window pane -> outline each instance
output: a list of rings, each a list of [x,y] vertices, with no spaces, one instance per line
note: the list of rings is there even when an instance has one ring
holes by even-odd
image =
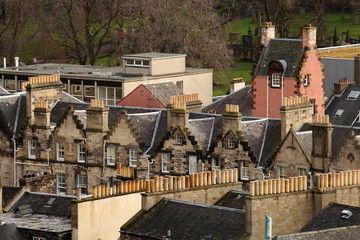
[[[57,173],[57,193],[60,194],[65,194],[66,192],[66,174],[62,173]]]
[[[106,87],[101,87],[97,88],[99,89],[99,98],[102,99],[106,99]]]
[[[136,149],[129,149],[129,166],[132,167],[137,167],[137,153]]]
[[[144,60],[143,63],[143,65],[148,66],[149,66],[149,61]]]
[[[95,87],[93,86],[85,86],[85,96],[92,97],[96,96],[95,95]]]
[[[133,65],[134,64],[134,60],[126,60],[126,63],[129,65]]]

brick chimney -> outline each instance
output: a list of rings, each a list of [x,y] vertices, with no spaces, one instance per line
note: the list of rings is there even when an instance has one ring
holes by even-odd
[[[239,111],[239,106],[237,105],[226,104],[226,109],[224,113],[222,114],[223,120],[223,134],[225,134],[230,130],[231,130],[235,133],[237,133],[241,131],[242,114]]]
[[[48,102],[46,101],[38,101],[37,103],[36,101],[36,106],[34,110],[34,124],[36,128],[49,129],[50,129],[50,110],[48,106]]]
[[[61,98],[62,94],[62,83],[60,80],[60,75],[48,75],[46,76],[30,77],[28,82],[23,83],[23,87],[26,88],[26,94],[27,114],[30,118],[30,125],[34,125],[34,115],[35,103],[42,101],[47,101],[49,107],[51,107],[57,100]]]
[[[316,27],[312,27],[310,23],[308,26],[303,28],[302,35],[302,42],[303,48],[309,49],[313,49],[316,48]]]
[[[345,90],[348,85],[351,85],[355,83],[353,82],[349,82],[347,78],[341,78],[338,83],[334,83],[334,94],[340,94]]]
[[[261,28],[261,45],[264,45],[262,46],[267,47],[270,41],[270,39],[275,38],[275,25],[271,25],[273,24],[271,22],[267,22],[264,24],[266,25]]]
[[[312,105],[309,100],[308,96],[303,96],[299,97],[294,97],[284,98],[283,104],[280,108],[281,120],[281,139],[284,139],[291,127],[292,126],[296,131],[303,123],[308,122],[308,123],[312,122]]]
[[[104,104],[102,100],[99,100],[91,99],[90,105],[87,109],[86,112],[87,120],[86,127],[86,131],[99,132],[106,132],[109,130],[108,127],[108,108],[104,107]]]
[[[173,103],[178,102],[185,103],[186,109],[193,112],[201,112],[202,107],[202,103],[199,99],[198,93],[194,94],[190,94],[177,96],[172,96],[170,99],[170,104],[175,104]]]
[[[231,84],[230,82],[230,93],[232,93],[239,90],[244,87],[245,87],[245,83],[242,78],[236,78],[234,79],[233,80]]]
[[[329,165],[330,159],[332,156],[332,133],[333,129],[332,125],[329,121],[329,115],[313,115],[312,132],[312,168],[319,171],[327,171]]]
[[[355,84],[359,85],[360,83],[360,53],[358,56],[354,57],[354,78]]]
[[[186,103],[184,102],[175,102],[172,104],[168,104],[168,109],[167,130],[170,131],[174,128],[178,127],[182,128],[186,128],[188,126],[189,112],[186,108]]]

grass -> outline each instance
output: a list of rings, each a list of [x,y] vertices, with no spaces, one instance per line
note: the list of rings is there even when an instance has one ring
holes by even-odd
[[[230,83],[232,82],[233,78],[243,78],[247,85],[251,83],[251,73],[253,65],[253,63],[251,62],[234,62],[233,67],[220,71],[214,72],[214,84],[213,95],[215,96],[219,96],[228,94],[229,92]]]

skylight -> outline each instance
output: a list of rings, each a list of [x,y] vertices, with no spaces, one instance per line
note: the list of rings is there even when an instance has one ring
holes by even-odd
[[[336,117],[339,117],[343,114],[344,110],[342,109],[338,109],[336,113],[335,114]]]
[[[50,198],[47,203],[47,205],[49,205],[53,204],[56,199],[57,198]]]
[[[347,98],[347,100],[356,100],[359,95],[360,95],[360,91],[351,91]]]

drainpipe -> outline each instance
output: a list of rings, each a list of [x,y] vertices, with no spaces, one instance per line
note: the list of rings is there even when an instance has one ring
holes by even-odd
[[[269,216],[265,216],[265,234],[264,239],[266,240],[270,240],[272,239],[271,235],[272,237],[272,218]]]
[[[150,162],[149,157],[147,160],[148,164],[147,169],[147,173],[146,180],[150,180],[150,164],[153,164],[154,163],[154,159],[153,158]]]
[[[16,141],[14,137],[12,138],[11,139],[13,143],[13,186],[16,187],[16,152],[20,150],[16,148]]]
[[[103,177],[105,174],[105,170],[106,158],[105,153],[107,140],[104,139],[103,148],[103,166],[102,173]]]

